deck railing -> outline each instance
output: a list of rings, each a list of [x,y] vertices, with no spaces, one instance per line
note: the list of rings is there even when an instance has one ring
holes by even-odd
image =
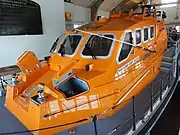
[[[146,123],[149,119],[150,120],[152,113],[155,112],[158,106],[165,97],[166,94],[168,94],[168,91],[175,81],[175,79],[173,75],[173,71],[171,70],[167,73],[165,73],[162,77],[157,80],[156,80],[144,90],[139,94],[136,96],[134,96],[130,99],[132,100],[127,100],[127,103],[123,109],[126,118],[124,120],[124,118],[123,114],[121,119],[120,117],[119,120],[122,121],[123,118],[123,122],[120,122],[116,127],[107,133],[107,135],[122,134],[122,135],[128,133],[126,132],[133,133],[135,132],[133,131],[139,130],[139,129],[142,124],[142,123]],[[102,135],[100,134],[96,133],[95,135]],[[129,127],[130,130],[129,131],[127,127]],[[99,125],[97,124],[96,124],[97,126]],[[128,117],[126,116],[129,115]]]
[[[178,65],[180,65],[178,62],[179,62],[180,45],[180,40],[176,41],[178,42],[173,42],[173,43],[175,47],[175,55],[173,58],[173,65],[169,72],[160,72],[161,75],[160,75],[153,81],[151,85],[150,85],[140,93],[138,95],[134,96],[126,101],[122,102],[127,104],[116,114],[117,118],[118,119],[114,119],[114,126],[110,131],[106,131],[106,127],[111,120],[107,118],[107,121],[106,119],[94,121],[97,124],[94,124],[94,128],[96,129],[95,135],[100,135],[105,134],[109,135],[122,134],[131,134],[139,132],[143,127],[148,122],[158,109],[171,91],[170,92],[171,89],[177,81],[177,77],[179,77],[180,69]]]

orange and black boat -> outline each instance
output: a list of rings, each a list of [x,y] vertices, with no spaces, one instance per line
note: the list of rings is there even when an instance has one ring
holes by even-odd
[[[55,43],[52,47],[50,57],[43,61],[39,61],[33,52],[27,51],[22,54],[17,61],[17,64],[21,70],[22,74],[14,81],[12,85],[7,87],[6,106],[30,131],[23,131],[38,135],[48,135],[55,134],[66,135],[71,134],[84,135],[88,135],[134,134],[140,131],[148,122],[161,104],[166,98],[172,85],[176,81],[177,54],[178,46],[174,46],[168,49],[167,46],[167,36],[166,27],[164,23],[165,13],[149,6],[144,8],[141,13],[136,12],[124,13],[120,12],[116,13],[111,13],[109,19],[102,18],[95,22],[84,25],[76,29],[65,32]]]

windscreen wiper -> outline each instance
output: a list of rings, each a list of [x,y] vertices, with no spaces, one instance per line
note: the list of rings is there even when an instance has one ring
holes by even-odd
[[[50,50],[51,53],[55,53],[53,52],[55,51],[58,44],[59,38],[59,36],[53,44],[52,48]]]
[[[62,44],[58,52],[59,53],[60,53],[62,57],[65,55],[65,46]]]
[[[89,47],[86,43],[85,46],[90,53],[93,59],[97,59],[96,55],[95,55],[90,47]]]

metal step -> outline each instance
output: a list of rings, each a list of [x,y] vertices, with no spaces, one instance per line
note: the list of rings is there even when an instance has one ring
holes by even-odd
[[[172,63],[166,62],[163,61],[162,64],[172,65]]]
[[[163,61],[161,65],[161,67],[168,68],[168,69],[172,68],[172,63],[166,62]]]
[[[162,67],[161,66],[160,71],[165,72],[169,72],[171,70],[168,68]]]
[[[161,68],[160,66],[160,71],[165,72],[169,72],[173,66],[173,59],[175,51],[175,49],[176,48],[172,47],[171,48],[170,47],[164,55],[162,59]]]
[[[173,58],[172,57],[168,57],[164,56],[162,60],[162,62],[172,63],[173,62]]]
[[[164,55],[166,57],[171,57],[172,58],[175,54],[175,47],[171,47],[171,49],[170,47]]]

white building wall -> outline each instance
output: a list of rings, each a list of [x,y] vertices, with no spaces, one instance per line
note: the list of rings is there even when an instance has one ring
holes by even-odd
[[[71,17],[71,22],[68,22],[69,25],[69,23],[74,24],[81,24],[89,22],[91,22],[91,9],[89,8],[78,6],[70,3],[66,3],[65,1],[65,12],[70,12],[72,16]],[[98,10],[97,15],[98,16],[103,16],[107,18],[109,17],[109,12],[101,10]]]
[[[178,13],[179,19],[175,19],[177,10],[177,9],[176,5],[175,7],[171,7],[163,8],[161,9],[166,12],[167,16],[167,18],[165,20],[166,24],[173,23],[179,23],[180,25],[180,10],[178,10]]]
[[[109,18],[109,12],[101,10],[98,10],[97,16],[102,16],[108,18]]]
[[[53,43],[58,36],[63,32],[65,28],[64,9],[64,1],[60,0],[50,0],[52,1],[46,0],[33,0],[42,6],[41,7],[41,11],[43,27],[43,35],[28,35],[22,36],[24,35],[18,36],[0,36],[0,67],[3,67],[16,64],[17,59],[23,52],[27,50],[31,50],[35,52],[39,59],[41,59],[49,54],[49,51]]]
[[[70,12],[72,16],[71,18],[73,23],[90,22],[91,20],[91,12],[90,8],[87,8],[79,6],[69,3],[64,2],[66,3],[64,3],[65,7],[65,12]]]

